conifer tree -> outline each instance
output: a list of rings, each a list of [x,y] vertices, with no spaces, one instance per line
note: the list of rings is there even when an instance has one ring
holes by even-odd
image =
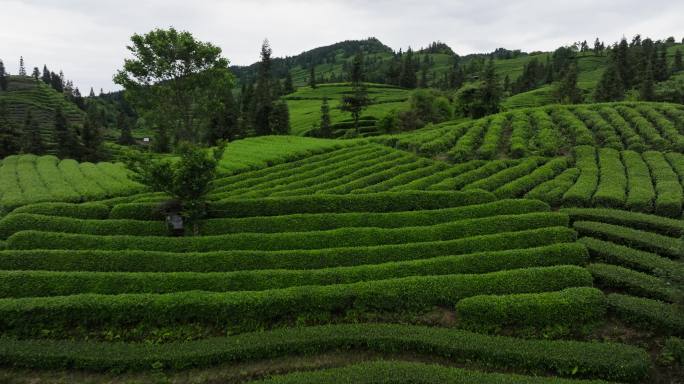
[[[568,104],[576,104],[582,102],[582,91],[577,86],[577,82],[578,72],[576,64],[571,64],[570,66],[556,88],[556,97],[558,102]]]
[[[649,62],[643,74],[642,79],[639,90],[640,94],[640,100],[647,101],[651,101],[655,99],[654,90],[654,74],[650,62]]]
[[[101,121],[100,120],[96,108],[90,107],[85,119],[81,134],[81,141],[83,145],[80,155],[80,160],[84,161],[95,162],[101,160],[102,146],[103,141]]]
[[[7,90],[8,81],[8,77],[4,66],[4,64],[1,59],[0,62],[0,90],[5,91]]]
[[[17,73],[21,76],[26,76],[27,74],[24,62],[23,56],[20,56],[19,67],[19,73]]]
[[[656,81],[665,81],[669,77],[669,73],[667,61],[667,47],[663,44],[657,44],[656,49],[654,53],[656,54],[655,63],[653,69],[653,76]]]
[[[207,135],[207,141],[210,146],[218,145],[220,141],[232,141],[237,137],[242,135],[241,128],[239,121],[239,107],[230,90],[229,90],[222,95],[221,104],[212,117]]]
[[[37,81],[41,80],[40,79],[40,71],[38,67],[34,67],[33,71],[31,76]]]
[[[117,116],[117,128],[120,132],[119,138],[117,142],[122,145],[131,145],[135,144],[135,140],[132,134],[129,120],[123,112],[119,112]]]
[[[483,116],[499,112],[502,95],[501,87],[495,69],[493,57],[491,55],[484,70],[483,79],[479,91],[481,99],[481,110],[480,116]]]
[[[272,92],[271,64],[271,56],[272,52],[268,40],[264,40],[261,50],[261,61],[259,64],[259,68],[254,95],[254,106],[253,110],[254,116],[254,128],[257,135],[268,135],[273,133],[273,129],[270,125],[271,115],[274,108],[274,96]]]
[[[416,88],[417,84],[416,69],[416,64],[413,57],[413,52],[410,47],[404,55],[404,59],[402,63],[402,67],[400,79],[400,86],[411,89]]]
[[[360,117],[361,113],[371,102],[364,84],[363,85],[364,73],[364,68],[363,55],[360,50],[354,57],[350,73],[350,77],[352,88],[352,93],[343,97],[340,107],[341,110],[351,113],[354,123],[354,127],[358,133],[358,130]]]
[[[10,119],[8,110],[4,100],[0,101],[0,158],[15,154],[20,150],[20,144],[18,139],[19,135],[16,128]]]
[[[37,155],[41,155],[45,153],[45,148],[40,131],[40,128],[37,121],[33,118],[31,110],[29,109],[26,116],[22,135],[21,146],[21,151],[24,153],[29,153]]]
[[[96,97],[93,87],[91,86],[89,94],[89,97],[92,98]]]
[[[613,60],[616,66],[619,77],[622,82],[622,89],[624,90],[629,89],[633,85],[634,75],[632,62],[630,56],[628,42],[623,38],[619,44],[614,54]]]
[[[327,97],[324,97],[321,106],[320,111],[321,119],[320,117],[319,134],[320,137],[328,138],[332,138],[331,123],[330,110]]]
[[[597,56],[601,55],[602,50],[602,46],[601,42],[598,37],[597,37],[594,43],[594,54]]]
[[[283,87],[283,91],[285,95],[293,93],[295,91],[293,83],[293,80],[290,72],[288,69],[284,82]]]
[[[52,84],[51,75],[51,74],[46,65],[44,65],[42,73],[41,79],[45,84],[50,85]]]
[[[58,106],[55,112],[55,129],[53,133],[53,142],[55,143],[58,157],[63,158],[69,158],[76,159],[80,158],[81,152],[80,144],[76,135],[70,126],[60,106]]]
[[[684,66],[681,49],[677,49],[675,53],[673,67],[673,72],[678,72],[684,70]]]
[[[316,75],[315,70],[315,65],[312,63],[310,67],[309,84],[309,85],[312,89],[316,89],[317,87]]]
[[[274,134],[285,135],[289,134],[290,130],[289,111],[287,104],[284,100],[280,100],[275,102],[271,114],[269,123],[272,128]]]
[[[594,98],[595,102],[602,102],[623,100],[624,94],[623,82],[618,69],[615,63],[611,63],[605,70],[595,89]]]
[[[50,86],[51,85],[54,90],[60,93],[63,93],[64,89],[64,83],[62,82],[62,78],[57,74],[53,72],[51,72],[50,76],[51,82]]]

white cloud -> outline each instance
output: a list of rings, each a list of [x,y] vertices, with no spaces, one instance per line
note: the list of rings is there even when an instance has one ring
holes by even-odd
[[[591,41],[597,36],[609,42],[638,33],[655,38],[662,38],[673,35],[679,39],[684,33],[680,18],[684,13],[684,1],[652,0],[648,4],[635,0],[524,0],[512,1],[490,0],[471,1],[459,0],[378,0],[374,1],[300,0],[281,1],[273,0],[207,0],[191,2],[178,0],[116,1],[62,0],[0,0],[3,22],[0,26],[0,56],[10,70],[16,72],[19,56],[23,55],[29,67],[46,65],[53,70],[61,69],[86,93],[90,86],[114,90],[111,78],[127,54],[125,47],[132,33],[144,33],[156,27],[173,26],[193,32],[199,39],[213,42],[223,48],[225,56],[235,64],[245,65],[257,61],[260,44],[264,37],[269,37],[276,56],[293,55],[309,49],[343,40],[374,36],[395,49],[424,46],[435,40],[446,42],[459,53],[487,52],[499,47],[528,50],[550,50],[560,45],[586,39]]]

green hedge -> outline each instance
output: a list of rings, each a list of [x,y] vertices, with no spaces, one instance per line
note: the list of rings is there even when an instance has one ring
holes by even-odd
[[[647,297],[671,302],[683,297],[681,292],[674,288],[668,282],[656,277],[640,272],[614,265],[597,263],[590,264],[587,268],[590,272],[599,286],[612,290],[623,290],[631,295]]]
[[[1,219],[0,220],[0,238],[5,239],[15,233],[25,230],[34,230],[52,232],[75,233],[97,235],[123,235],[146,236],[161,236],[168,235],[169,231],[164,222],[141,221],[135,220],[98,220],[78,219],[66,217],[23,213],[13,213]]]
[[[538,157],[530,157],[523,160],[518,164],[498,172],[488,177],[478,180],[463,187],[464,190],[481,189],[490,191],[494,191],[500,187],[512,181],[530,174],[530,173],[546,160]]]
[[[506,295],[487,295],[470,297],[459,301],[456,307],[459,317],[464,327],[476,330],[501,327],[544,327],[558,325],[570,327],[577,327],[602,320],[606,312],[605,297],[601,291],[593,288],[570,288],[557,292],[533,293]]]
[[[368,383],[379,384],[432,384],[436,383],[453,384],[544,384],[550,383],[561,384],[608,384],[607,382],[594,380],[588,381],[571,380],[554,377],[543,377],[523,376],[515,374],[488,373],[438,365],[412,362],[386,361],[374,361],[355,364],[340,368],[332,368],[307,372],[298,372],[275,376],[265,379],[248,382],[252,384],[346,384],[353,383],[364,384]]]
[[[588,259],[586,251],[580,246],[565,244],[561,246],[553,246],[520,250],[463,255],[444,256],[431,258],[378,264],[310,270],[256,270],[206,273],[188,272],[173,273],[125,272],[62,272],[17,270],[13,271],[0,271],[0,297],[25,297],[56,296],[86,293],[109,294],[134,293],[164,293],[197,290],[220,292],[227,291],[250,291],[285,288],[294,286],[343,284],[412,276],[425,276],[455,274],[477,274],[522,268],[561,265],[585,265]]]
[[[452,306],[465,297],[487,294],[525,293],[551,291],[578,286],[591,286],[592,278],[586,269],[575,266],[553,266],[502,271],[485,274],[462,275],[423,276],[324,286],[307,286],[261,291],[244,291],[221,293],[195,291],[164,294],[132,294],[110,295],[85,294],[68,296],[0,299],[0,328],[6,331],[15,331],[21,334],[35,335],[46,329],[62,331],[75,327],[94,327],[165,326],[192,323],[197,323],[220,327],[231,326],[244,331],[295,320],[305,315],[320,320],[349,312],[384,312],[423,311],[439,305]]]
[[[575,148],[576,166],[580,169],[580,174],[573,186],[569,188],[563,196],[563,203],[572,206],[586,206],[590,204],[597,187],[599,179],[599,171],[596,160],[596,148],[587,146],[580,146]]]
[[[668,304],[661,301],[618,294],[611,294],[607,296],[609,312],[623,321],[638,327],[645,327],[648,329],[658,330],[665,333],[679,335],[684,335],[684,312],[679,306],[672,304]]]
[[[560,211],[566,213],[570,216],[572,221],[578,220],[583,221],[594,221],[625,226],[657,233],[668,236],[677,237],[684,235],[684,221],[665,217],[621,210],[597,208],[565,208]]]
[[[509,199],[488,203],[441,209],[382,213],[378,212],[366,213],[356,212],[338,213],[301,214],[239,218],[209,219],[200,223],[200,232],[204,235],[216,235],[229,233],[250,232],[299,232],[334,229],[345,227],[368,227],[391,228],[411,226],[433,225],[450,221],[499,215],[518,214],[551,210],[548,205],[540,201],[517,199]]]
[[[549,161],[545,164],[539,167],[527,175],[507,183],[494,190],[495,195],[501,198],[509,198],[518,197],[523,195],[537,186],[542,183],[552,179],[568,167],[568,160],[563,157],[561,158],[556,158]]]
[[[479,236],[447,241],[415,243],[366,247],[329,248],[317,250],[257,251],[222,251],[206,253],[175,253],[121,250],[108,251],[86,250],[13,250],[0,252],[0,265],[2,269],[15,270],[119,271],[164,272],[180,271],[211,272],[258,269],[311,269],[358,265],[427,258],[439,256],[494,252],[510,250],[514,252],[524,248],[542,247],[550,252],[577,252],[585,247],[580,245],[556,244],[573,242],[576,238],[576,232],[566,227],[554,227],[531,230]]]
[[[517,215],[508,215],[464,220],[430,226],[394,228],[343,228],[323,231],[275,233],[242,233],[213,236],[176,238],[169,237],[127,236],[104,236],[32,231],[23,231],[14,234],[7,239],[7,249],[90,249],[113,250],[136,249],[152,251],[183,252],[202,252],[226,250],[261,250],[316,249],[342,247],[352,247],[448,240],[472,236],[556,226],[567,226],[569,220],[567,215],[551,212],[542,212]]]
[[[526,198],[538,199],[547,202],[553,206],[557,206],[561,205],[563,196],[575,183],[580,174],[579,168],[569,168],[553,179],[537,186],[525,195]]]
[[[648,165],[651,171],[652,178],[655,184],[657,195],[655,203],[655,213],[659,215],[678,218],[681,214],[684,197],[684,193],[682,186],[678,177],[661,152],[648,151],[643,154],[644,159]]]
[[[238,361],[260,360],[289,355],[313,355],[336,350],[369,350],[382,353],[410,352],[431,356],[439,356],[460,361],[474,361],[483,365],[534,372],[540,371],[575,377],[594,377],[623,381],[637,381],[647,376],[651,367],[650,357],[647,352],[639,348],[617,343],[595,343],[570,341],[528,340],[498,336],[490,336],[444,328],[378,324],[345,324],[275,330],[188,342],[161,344],[86,342],[68,341],[0,339],[0,362],[4,365],[31,368],[66,368],[97,371],[148,370],[152,367],[178,369],[204,367]]]
[[[515,163],[509,160],[494,160],[488,162],[480,167],[470,171],[465,172],[454,177],[445,179],[438,183],[434,184],[427,189],[433,191],[451,191],[460,189],[469,184],[488,177],[501,171]]]
[[[406,192],[389,192],[361,195],[314,195],[270,198],[231,200],[224,200],[213,202],[210,207],[210,217],[229,217],[272,216],[299,213],[351,212],[388,212],[446,208],[485,203],[497,200],[493,194],[483,191],[445,192],[441,191],[410,191]],[[114,206],[109,218],[154,219],[160,216],[148,213],[156,209],[157,204],[126,204]]]
[[[652,212],[656,195],[649,169],[642,157],[639,153],[632,151],[624,151],[620,154],[625,165],[628,183],[626,205],[627,209],[643,212]]]
[[[664,236],[655,233],[632,229],[627,227],[590,221],[574,221],[573,226],[580,235],[595,237],[606,240],[624,244],[633,247],[673,258],[681,258],[683,244],[681,239]],[[9,240],[8,241],[8,247],[11,247]]]
[[[104,219],[108,217],[110,209],[107,205],[99,203],[84,203],[80,204],[64,203],[38,203],[17,208],[11,213],[26,213],[76,218],[85,219]]]
[[[662,352],[661,357],[662,358],[673,361],[680,365],[684,365],[684,339],[673,337],[669,337],[666,341]]]
[[[602,148],[598,150],[599,168],[599,182],[595,193],[592,199],[594,204],[600,206],[616,208],[624,207],[627,196],[627,178],[624,167],[620,158],[620,154],[617,150],[609,148]]]
[[[577,240],[581,243],[586,246],[590,253],[592,258],[612,264],[622,265],[629,268],[665,277],[671,280],[678,280],[684,283],[684,264],[672,260],[655,254],[639,250],[625,246],[589,237],[584,237]]]

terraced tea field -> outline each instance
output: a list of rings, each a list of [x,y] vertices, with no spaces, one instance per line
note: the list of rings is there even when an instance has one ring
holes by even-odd
[[[678,148],[684,110],[671,104],[621,104],[523,109],[526,124],[515,125],[517,112],[480,120],[369,140],[325,140],[290,137],[254,138],[231,143],[221,163],[221,176],[214,181],[207,218],[198,222],[196,234],[170,238],[158,204],[166,198],[129,183],[116,194],[58,198],[56,185],[68,175],[46,177],[66,167],[52,157],[21,156],[3,159],[1,171],[15,177],[22,193],[0,222],[0,378],[39,378],[45,382],[69,381],[72,371],[94,382],[152,382],[162,377],[170,382],[353,383],[442,382],[473,383],[671,383],[683,376],[684,286],[683,155]],[[94,186],[118,165],[70,163]],[[43,184],[44,198],[31,200],[35,187]]]

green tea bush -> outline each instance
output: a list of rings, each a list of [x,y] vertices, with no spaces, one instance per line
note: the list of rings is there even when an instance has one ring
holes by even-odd
[[[568,165],[568,161],[565,157],[561,157],[550,160],[543,165],[537,168],[528,174],[517,179],[509,182],[497,188],[494,192],[495,195],[500,198],[508,198],[519,197],[532,190],[537,186],[552,179],[566,169]]]
[[[657,195],[655,202],[655,213],[659,215],[671,217],[679,217],[681,213],[684,196],[684,192],[679,179],[672,168],[667,161],[662,153],[651,151],[643,153],[643,158],[650,168],[652,177]]]
[[[572,220],[601,222],[629,227],[658,233],[666,236],[677,237],[684,235],[684,223],[682,220],[667,218],[659,216],[621,210],[598,208],[565,208],[560,211],[569,215]]]
[[[668,304],[661,301],[618,294],[611,294],[607,296],[609,312],[623,321],[638,327],[645,327],[663,332],[669,334],[680,335],[684,335],[684,313],[679,306],[672,304]]]
[[[672,302],[683,294],[675,289],[667,282],[662,279],[655,277],[645,273],[634,271],[630,269],[608,264],[597,264],[591,264],[587,267],[596,281],[600,286],[605,288],[622,290],[632,295],[657,299]]]
[[[11,213],[22,213],[74,218],[85,219],[104,219],[108,217],[110,212],[110,207],[101,203],[84,203],[80,204],[64,203],[39,203],[22,206],[16,209]]]
[[[525,195],[525,197],[544,201],[554,206],[558,206],[562,203],[562,198],[569,189],[574,185],[580,174],[580,170],[576,168],[568,168],[555,178],[539,185],[534,188]]]
[[[601,148],[598,153],[599,161],[599,181],[596,192],[593,197],[593,201],[595,205],[615,208],[619,208],[625,206],[627,187],[627,179],[624,167],[620,158],[620,154],[617,150],[609,148]]]
[[[623,151],[621,154],[625,167],[628,183],[626,205],[627,209],[648,213],[653,211],[653,207],[656,195],[649,169],[642,157],[639,153],[632,151]]]
[[[640,249],[670,257],[677,258],[681,257],[683,249],[681,239],[669,237],[650,232],[643,231],[617,225],[587,221],[574,221],[573,226],[580,235],[595,237],[606,240],[631,246]]]
[[[576,166],[580,169],[580,174],[575,184],[567,190],[563,197],[563,203],[572,206],[585,206],[589,205],[598,185],[599,177],[599,171],[596,160],[596,151],[594,147],[585,146],[575,147]]]

